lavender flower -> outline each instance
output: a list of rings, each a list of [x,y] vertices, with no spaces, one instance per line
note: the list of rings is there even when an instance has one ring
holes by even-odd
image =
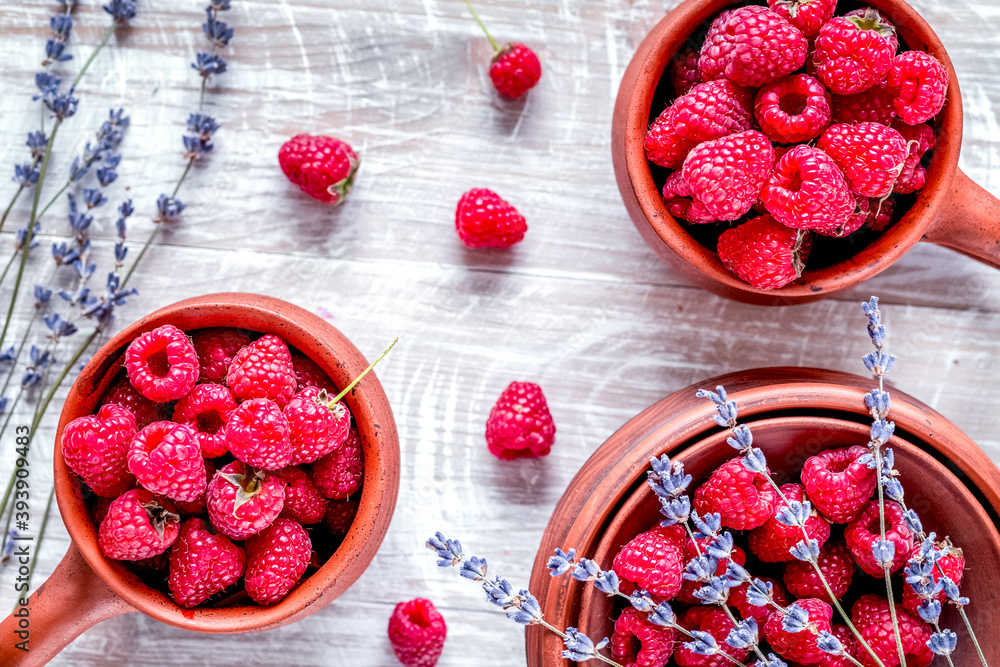
[[[40,308],[44,304],[50,301],[52,294],[52,290],[37,283],[34,287],[34,295],[36,308]]]
[[[567,649],[561,652],[562,657],[577,662],[582,662],[588,660],[598,658],[598,651],[606,646],[610,641],[607,637],[595,646],[594,642],[588,637],[573,627],[567,627],[565,632],[566,636],[564,643]]]
[[[192,67],[200,73],[202,77],[208,78],[213,75],[223,74],[226,70],[226,61],[221,57],[215,54],[206,52],[199,52],[196,56],[196,62],[192,63]]]
[[[108,201],[107,197],[98,189],[90,188],[83,188],[83,200],[89,210],[102,205]]]
[[[216,47],[223,47],[227,46],[234,33],[234,29],[228,26],[226,22],[217,20],[215,16],[215,11],[211,5],[206,9],[207,17],[206,22],[202,25],[203,31],[209,40]]]
[[[120,289],[121,276],[113,272],[108,274],[105,294],[100,298],[91,296],[83,304],[83,316],[96,320],[102,329],[112,321],[114,312],[117,307],[127,303],[127,297],[137,294],[136,288]]]
[[[42,71],[35,74],[35,82],[36,86],[41,93],[32,97],[33,100],[38,100],[50,93],[56,94],[61,84],[61,78],[46,71]]]
[[[550,557],[547,562],[547,567],[550,571],[550,575],[554,577],[563,575],[573,567],[575,563],[575,555],[576,551],[573,547],[567,552],[563,552],[560,548],[555,548],[555,555]]]
[[[758,643],[758,627],[756,621],[752,617],[742,621],[732,629],[726,639],[726,643],[736,649],[746,649]]]
[[[955,649],[957,645],[957,636],[953,631],[947,630],[934,633],[931,638],[927,643],[932,652],[938,655],[950,655]]]
[[[158,222],[168,221],[175,218],[183,211],[186,206],[181,200],[169,197],[165,194],[161,194],[157,200],[156,204],[158,213],[157,218],[153,221]]]
[[[22,164],[15,164],[15,174],[12,181],[18,182],[23,189],[37,183],[39,176],[39,170],[37,166],[27,163]]]
[[[67,93],[63,94],[59,94],[57,89],[50,89],[44,92],[42,99],[46,107],[61,121],[74,115],[77,109],[79,99],[73,96],[76,87],[71,86]]]
[[[787,632],[796,633],[801,632],[807,629],[809,622],[809,614],[807,610],[800,606],[794,603],[786,608],[782,621],[782,627]]]
[[[126,21],[135,17],[136,13],[136,8],[134,0],[111,0],[108,4],[103,5],[103,9],[117,21]]]
[[[48,143],[48,139],[44,133],[40,131],[28,132],[26,145],[30,148],[33,160],[37,161],[41,160]]]
[[[43,318],[44,323],[51,333],[51,337],[58,339],[72,335],[77,332],[77,327],[73,324],[65,319],[58,313],[53,313]]]

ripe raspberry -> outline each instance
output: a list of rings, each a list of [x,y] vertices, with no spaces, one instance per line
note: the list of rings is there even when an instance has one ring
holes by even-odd
[[[321,494],[307,473],[297,468],[289,467],[276,473],[286,484],[284,504],[280,517],[289,518],[305,525],[318,523],[322,520],[326,512],[328,501]]]
[[[842,599],[850,587],[854,576],[855,566],[851,553],[843,541],[833,541],[822,546],[818,560],[818,564],[835,596],[838,600]],[[784,565],[783,580],[789,592],[797,598],[815,597],[825,599],[828,594],[819,577],[810,563],[794,560]]]
[[[702,48],[699,64],[703,80],[708,81],[724,76],[743,86],[760,87],[780,77],[785,76],[802,67],[806,59],[808,44],[801,31],[786,20],[766,7],[749,6],[722,12],[711,25]]]
[[[499,248],[509,247],[521,241],[527,229],[524,217],[510,204],[488,189],[477,188],[468,191],[461,197],[457,205],[455,220],[457,234],[465,245],[472,248],[490,247]]]
[[[276,336],[268,334],[242,348],[234,358],[228,372],[226,383],[231,388],[236,399],[240,401],[259,398],[268,398],[276,403],[282,409],[296,391],[296,382],[290,353],[285,342]]]
[[[725,640],[733,628],[733,624],[721,609],[706,607],[695,607],[687,610],[679,619],[679,625],[690,631],[696,630],[709,633],[715,639],[721,650],[737,660],[742,661],[748,653],[748,649],[737,649],[727,644]],[[734,663],[720,655],[705,656],[697,654],[685,647],[683,643],[678,643],[674,655],[675,662],[682,667],[730,667]]]
[[[717,222],[716,218],[706,210],[701,202],[693,198],[691,190],[684,181],[682,171],[678,170],[672,173],[667,177],[662,192],[664,204],[668,211],[676,218],[699,224]]]
[[[137,432],[134,416],[127,409],[115,404],[102,406],[97,414],[80,417],[69,423],[63,431],[61,443],[63,456],[68,466],[99,496],[114,498],[125,492],[135,481],[127,466],[127,459],[130,442]]]
[[[289,181],[298,186],[303,192],[320,201],[337,205],[343,202],[353,185],[359,164],[359,158],[350,145],[336,138],[303,134],[298,134],[283,144],[278,155],[279,165]]]
[[[756,200],[774,165],[774,150],[765,136],[755,129],[722,138],[703,142],[690,151],[683,164],[683,177],[694,198],[698,200],[710,214],[721,220],[735,220],[747,213]]]
[[[268,470],[278,470],[290,464],[294,452],[289,437],[290,429],[286,418],[276,403],[267,399],[260,398],[246,401],[238,406],[231,414],[225,429],[225,440],[232,454],[241,461],[251,466]]]
[[[243,572],[245,561],[245,554],[243,549],[233,544],[226,536],[213,534],[208,531],[203,521],[199,519],[189,519],[182,524],[179,535],[170,552],[168,586],[175,601],[183,607],[190,608],[198,605],[237,582]]]
[[[514,99],[519,98],[538,83],[542,72],[539,60],[534,52],[524,44],[512,43],[506,45],[494,55],[489,71],[490,78],[497,91],[504,96]]]
[[[880,533],[879,502],[874,499],[865,505],[858,516],[847,525],[844,535],[855,561],[865,573],[880,579],[884,578],[885,574],[881,566],[875,560],[871,546],[881,538]],[[886,540],[894,544],[895,554],[889,572],[895,572],[904,566],[914,545],[913,535],[904,520],[904,511],[898,503],[886,501],[884,505]]]
[[[900,664],[889,607],[886,599],[873,595],[864,595],[855,602],[851,612],[852,621],[864,640],[872,649],[886,667],[898,667]],[[907,667],[927,667],[933,660],[934,656],[927,645],[932,633],[931,627],[918,618],[909,614],[900,605],[896,605],[896,613]],[[867,667],[872,667],[875,663],[864,649],[858,651],[857,658]]]
[[[758,626],[762,627],[775,608],[769,605],[757,606],[749,604],[746,597],[749,584],[745,583],[730,590],[730,601],[737,609],[743,619],[751,617],[757,621]],[[769,577],[761,577],[762,581],[772,583],[772,597],[777,604],[784,607],[790,604],[794,599],[785,588],[780,581]]]
[[[114,382],[102,400],[101,405],[117,404],[127,410],[134,416],[138,430],[153,422],[167,420],[167,413],[162,404],[151,401],[141,394],[131,385],[126,374],[122,374],[120,378]]]
[[[859,658],[859,648],[853,634],[846,625],[834,625],[830,632],[839,639],[845,650],[845,652],[856,660]],[[835,656],[831,654],[824,654],[817,667],[854,667],[855,663],[843,656]]]
[[[680,96],[686,94],[696,85],[702,83],[701,75],[699,67],[699,60],[700,54],[699,49],[688,48],[675,54],[671,61],[670,68],[670,76],[675,96]]]
[[[664,528],[658,526],[635,537],[623,547],[614,558],[613,569],[621,579],[633,584],[664,600],[669,600],[679,593],[683,579],[685,531],[677,525]]]
[[[673,653],[675,645],[675,631],[671,628],[655,625],[647,620],[647,615],[640,613],[631,606],[623,610],[614,623],[614,629],[610,644],[612,657],[624,667],[661,667],[665,665]]]
[[[820,138],[817,147],[827,153],[840,168],[853,192],[869,197],[882,198],[889,194],[904,164],[908,153],[906,143],[898,131],[877,123],[868,122],[856,124],[836,124],[829,127]]]
[[[348,532],[358,511],[359,503],[357,499],[346,498],[328,501],[326,511],[322,520],[324,526],[333,536],[345,536]]]
[[[798,145],[781,158],[770,177],[761,190],[760,197],[768,211],[778,223],[796,229],[808,229],[821,234],[841,235],[851,216],[856,210],[857,204],[841,171],[834,161],[821,150],[805,145]]]
[[[948,85],[948,71],[933,55],[920,51],[908,51],[896,56],[888,73],[887,85],[894,93],[893,105],[900,119],[910,125],[916,125],[930,120],[941,110],[944,104]]]
[[[939,566],[945,575],[957,585],[961,584],[964,575],[965,559],[962,550],[950,545],[950,553],[937,561],[937,565],[932,572],[932,578],[923,582],[930,585],[936,584],[940,576]],[[910,614],[918,615],[918,607],[921,602],[920,598],[909,584],[903,586],[902,605]],[[947,595],[943,591],[938,594],[937,598],[944,606],[947,600]],[[916,558],[919,554],[920,548],[918,544],[909,555],[909,558]]]
[[[246,564],[245,585],[247,594],[260,605],[275,604],[286,596],[297,583],[309,564],[312,552],[311,541],[308,534],[298,522],[278,517],[272,524],[246,541]]]
[[[936,142],[936,137],[933,129],[928,124],[909,125],[898,121],[892,125],[902,136],[907,143],[909,152],[902,170],[893,188],[893,192],[901,194],[908,194],[922,189],[926,182],[927,173],[921,162],[926,152],[932,149]]]
[[[280,514],[283,508],[286,484],[280,478],[262,471],[255,472],[240,461],[235,461],[223,467],[209,482],[206,500],[209,517],[213,527],[235,540],[243,540],[269,526]]]
[[[853,519],[872,495],[877,479],[874,470],[859,462],[860,458],[869,452],[866,447],[860,446],[853,446],[849,448],[826,450],[806,460],[800,476],[806,492],[814,506],[832,523],[846,523]]]
[[[548,455],[554,440],[556,429],[541,388],[537,384],[524,382],[512,382],[503,392],[492,409],[486,423],[486,441],[490,452],[502,460],[511,460],[522,457],[536,458]]]
[[[343,402],[330,405],[331,401],[324,390],[313,387],[306,387],[297,393],[287,405],[283,411],[289,427],[289,438],[293,452],[290,464],[295,465],[312,462],[334,450],[346,440],[351,422],[351,413]]]
[[[871,199],[851,192],[855,206],[846,223],[829,235],[838,238],[842,238],[848,236],[859,229],[867,223],[870,219],[874,219],[875,211],[870,210],[873,204],[877,208],[881,200]]]
[[[332,452],[315,461],[312,467],[312,480],[323,495],[331,499],[345,498],[355,493],[362,483],[364,473],[363,452],[357,429],[352,428],[343,444]]]
[[[686,140],[681,138],[674,127],[669,122],[670,109],[668,106],[650,126],[644,140],[644,148],[647,159],[657,165],[667,167],[677,167],[681,165],[687,154],[693,146]]]
[[[757,94],[755,100],[755,116],[763,133],[772,141],[780,143],[797,143],[816,138],[831,121],[831,101],[829,93],[818,80],[804,73],[780,78],[764,86]]]
[[[699,590],[705,583],[684,579],[680,590],[675,599],[679,603],[694,606],[702,604],[701,600],[695,596],[694,592]],[[700,554],[695,548],[695,544],[691,539],[686,540],[684,567]],[[733,546],[732,560],[741,566],[746,564],[746,554],[739,546]],[[719,577],[725,573],[730,559],[719,559],[715,574]],[[698,546],[701,554],[712,540],[706,539],[698,539]]]
[[[871,199],[867,199],[867,204],[859,204],[859,208],[866,212],[866,218],[864,224],[873,231],[880,232],[887,228],[892,222],[892,215],[894,207],[894,200],[891,198],[885,200]]]
[[[852,95],[867,90],[884,79],[892,65],[895,48],[887,35],[895,36],[895,29],[889,22],[882,20],[877,10],[871,9],[864,16],[838,17],[832,19],[823,25],[816,39],[812,59],[818,78],[834,93],[840,95]]]
[[[816,637],[820,631],[832,631],[832,607],[822,600],[814,598],[797,599],[795,603],[808,612],[810,628],[799,632],[788,632],[783,627],[783,614],[772,614],[763,626],[763,634],[774,651],[783,658],[809,665],[818,663],[825,654],[816,644]]]
[[[837,4],[837,0],[767,0],[768,5],[772,11],[789,21],[792,25],[800,30],[806,38],[811,39],[817,35],[821,27],[833,16]]]
[[[128,453],[128,468],[142,486],[153,493],[165,496],[170,499],[188,502],[196,500],[206,490],[206,471],[196,433],[190,426],[168,422],[155,422],[138,433],[131,442]]]
[[[419,598],[406,602],[398,603],[389,619],[388,630],[389,639],[397,659],[407,667],[433,667],[437,662],[443,649],[447,633],[447,628],[443,617],[429,600]]]
[[[779,499],[764,475],[747,470],[742,464],[739,458],[734,458],[719,466],[711,475],[695,492],[692,506],[702,515],[713,512],[720,512],[722,525],[737,530],[749,530],[762,525],[772,516]]]
[[[322,369],[311,359],[294,351],[292,354],[292,361],[294,373],[297,383],[297,388],[300,390],[309,387],[316,387],[327,390],[327,393],[335,394],[333,383]]]
[[[176,403],[173,415],[173,422],[190,426],[194,430],[203,458],[213,458],[223,456],[228,450],[225,437],[225,426],[233,411],[238,407],[230,388],[220,384],[201,384],[194,387],[191,392]]]
[[[718,241],[717,250],[720,259],[727,269],[743,280],[760,289],[773,289],[781,287],[800,277],[812,246],[812,238],[807,230],[793,230],[776,222],[770,215],[764,215],[752,219],[735,228],[723,232]]]
[[[779,496],[775,501],[773,514],[764,524],[756,528],[750,533],[748,541],[751,552],[764,562],[787,562],[795,560],[789,551],[803,539],[802,529],[796,526],[787,526],[778,521],[776,517],[779,511],[786,507]],[[816,540],[821,547],[830,537],[830,524],[813,509],[805,524],[805,529],[810,538]],[[805,502],[809,500],[801,484],[789,483],[781,486],[781,491],[789,501]]]
[[[130,382],[142,395],[152,401],[160,403],[177,400],[190,392],[198,380],[199,368],[197,355],[191,342],[183,331],[171,325],[165,325],[136,337],[128,347],[125,354],[125,364]]]
[[[192,333],[192,342],[198,356],[200,372],[198,381],[219,384],[224,384],[230,366],[233,359],[240,350],[251,342],[250,336],[238,330],[226,328],[209,328]]]
[[[169,501],[155,496],[146,489],[133,489],[126,492],[113,501],[99,527],[98,540],[102,552],[109,558],[133,561],[151,558],[166,551],[175,541],[179,532],[179,518]]]
[[[173,503],[177,511],[182,517],[187,516],[189,517],[201,515],[206,511],[207,491],[207,486],[214,476],[217,470],[211,460],[206,459],[204,462],[206,477],[206,484],[205,491],[194,500],[189,502],[175,501]]]
[[[857,94],[844,96],[832,95],[832,120],[836,123],[849,123],[872,122],[888,125],[895,118],[896,113],[893,103],[894,91],[889,88],[885,82],[879,82],[867,90]]]
[[[870,22],[862,25],[869,25],[877,23],[877,29],[889,43],[894,53],[897,53],[899,45],[897,32],[893,23],[888,19],[869,7],[862,7],[845,13],[844,17],[857,21],[862,18]]]

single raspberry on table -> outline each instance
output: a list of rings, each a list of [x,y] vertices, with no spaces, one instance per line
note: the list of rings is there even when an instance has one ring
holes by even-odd
[[[346,405],[341,402],[334,403],[324,390],[313,387],[306,387],[298,392],[285,407],[283,412],[289,427],[289,438],[292,449],[291,465],[310,463],[329,453],[341,445],[347,438],[351,422],[351,414]]]
[[[406,602],[399,602],[394,609],[388,623],[388,636],[394,652],[398,660],[407,667],[433,667],[437,662],[443,649],[447,633],[447,627],[444,619],[430,600],[417,598]]]
[[[817,147],[829,155],[840,168],[853,192],[869,197],[882,198],[890,193],[905,163],[908,152],[906,142],[898,131],[877,123],[868,122],[855,124],[836,124],[829,127],[818,140]]]
[[[796,599],[795,604],[808,612],[809,628],[796,632],[788,632],[783,626],[783,614],[772,614],[763,626],[763,634],[774,651],[783,658],[809,665],[817,664],[825,654],[816,644],[816,639],[819,632],[832,630],[832,607],[824,601],[814,598]]]
[[[322,202],[338,205],[344,201],[353,185],[359,164],[359,158],[351,146],[342,140],[331,137],[299,134],[284,143],[279,151],[278,159],[280,167],[290,182],[297,186],[308,195]]]
[[[885,125],[889,125],[895,117],[896,113],[893,101],[895,94],[884,81],[876,84],[867,90],[853,95],[833,95],[831,100],[832,106],[832,122],[837,123],[848,123],[875,122]]]
[[[881,579],[885,577],[884,569],[876,562],[872,545],[881,539],[879,501],[873,500],[866,504],[856,518],[847,525],[844,535],[855,561],[866,574]],[[904,519],[904,511],[898,503],[888,501],[884,503],[885,539],[893,544],[895,551],[889,572],[895,572],[903,567],[914,547],[914,538]]]
[[[851,618],[862,637],[886,667],[896,667],[900,665],[890,610],[887,599],[873,595],[864,595],[856,601],[851,611]],[[907,667],[927,667],[933,661],[934,655],[927,645],[932,633],[931,627],[918,618],[910,614],[898,604],[895,609]],[[866,650],[860,648],[856,657],[867,667],[872,667],[876,664]]]
[[[352,498],[328,500],[326,511],[322,520],[323,526],[334,536],[345,536],[348,532],[353,522],[359,507],[359,500]]]
[[[742,465],[741,458],[734,458],[719,466],[703,484],[696,489],[693,499],[693,507],[703,516],[709,513],[718,512],[721,517],[722,525],[737,530],[749,530],[762,525],[772,517],[779,499],[765,475],[752,472]]]
[[[850,588],[855,572],[855,564],[850,551],[843,541],[833,541],[822,546],[819,553],[818,564],[835,597],[840,601]],[[801,598],[816,597],[824,600],[828,594],[821,580],[810,563],[802,561],[794,560],[785,564],[783,574],[783,580],[789,592],[796,597]]]
[[[102,552],[111,559],[133,561],[151,558],[164,552],[173,544],[179,534],[179,517],[169,501],[141,488],[127,491],[111,503],[98,531],[98,542]]]
[[[347,438],[339,448],[315,461],[312,466],[312,480],[321,493],[329,499],[345,498],[355,493],[361,485],[364,475],[363,449],[357,429],[351,428]]]
[[[255,471],[238,460],[222,467],[209,482],[206,499],[207,509],[212,526],[232,539],[242,540],[266,528],[280,515],[284,505],[285,483],[280,478],[262,471]]]
[[[260,532],[248,538],[245,545],[246,555],[245,588],[248,594],[257,604],[266,605],[275,604],[285,597],[297,583],[309,564],[312,552],[311,541],[307,532],[298,522],[284,518],[276,518],[273,523]]]
[[[519,43],[509,43],[497,51],[494,56],[489,71],[489,76],[495,88],[500,94],[513,99],[519,98],[536,85],[540,79],[542,71],[540,62],[536,54],[526,45]]]
[[[328,500],[324,497],[306,472],[294,467],[290,467],[274,473],[286,483],[284,503],[280,516],[292,519],[304,525],[314,524],[320,522],[326,513]]]
[[[730,601],[739,612],[742,619],[753,617],[761,628],[775,610],[771,605],[758,606],[750,604],[747,600],[747,590],[750,583],[744,583],[737,587],[730,589]],[[785,588],[780,581],[769,577],[760,577],[763,581],[772,584],[771,592],[774,602],[781,606],[785,607],[792,603],[794,599]]]
[[[812,55],[812,61],[819,79],[836,95],[851,95],[863,92],[882,81],[891,68],[896,51],[894,26],[880,16],[877,10],[869,9],[863,15],[836,17],[824,24],[818,33]]]
[[[152,492],[174,500],[189,502],[196,500],[206,490],[206,469],[195,430],[189,426],[170,422],[154,422],[138,433],[130,443],[128,455],[128,468],[142,486]]]
[[[636,536],[622,548],[614,558],[613,567],[619,578],[665,600],[672,599],[681,589],[684,564],[685,534],[684,529],[677,525],[664,528],[658,526]]]
[[[144,396],[151,401],[162,403],[177,400],[190,392],[197,382],[199,375],[198,357],[190,340],[184,332],[172,325],[164,325],[139,336],[129,344],[125,354],[125,365],[131,384]]]
[[[712,23],[701,51],[699,64],[703,80],[708,81],[724,77],[744,86],[759,87],[801,68],[806,60],[808,43],[802,32],[781,16],[765,7],[757,6],[748,6],[722,12]]]
[[[136,390],[129,381],[127,374],[122,374],[112,385],[102,400],[101,405],[115,404],[124,408],[132,414],[136,422],[137,428],[141,429],[153,422],[167,420],[167,412],[162,404],[151,401]]]
[[[926,153],[933,148],[936,142],[936,136],[933,129],[928,124],[908,125],[902,122],[896,121],[892,125],[902,136],[907,143],[909,153],[892,191],[901,194],[908,194],[922,189],[926,182],[927,175],[926,168],[921,165],[921,161]]]
[[[778,162],[772,174],[761,190],[760,197],[765,207],[778,223],[794,229],[807,229],[825,235],[841,235],[857,205],[855,199],[842,172],[833,159],[821,150],[805,145],[798,145],[784,155]]]
[[[210,533],[201,519],[192,518],[181,524],[179,536],[170,550],[168,585],[171,595],[178,604],[186,608],[194,607],[237,582],[244,570],[245,560],[245,550],[233,544],[226,536]]]
[[[720,259],[727,269],[746,282],[760,289],[776,289],[784,286],[800,277],[812,246],[812,239],[808,230],[795,230],[777,223],[771,215],[763,215],[752,219],[735,228],[723,232],[718,241],[717,250]]]
[[[97,414],[80,417],[70,422],[63,431],[61,442],[62,453],[67,464],[98,496],[114,498],[125,492],[132,484],[135,478],[129,471],[127,462],[129,446],[137,431],[135,419],[130,411],[116,404],[102,405]]]
[[[698,200],[710,214],[721,220],[735,220],[747,213],[758,197],[773,168],[776,155],[770,142],[763,134],[755,130],[747,131],[704,142],[692,149],[683,162],[683,178],[690,190],[694,199]]]
[[[858,460],[868,452],[866,447],[857,445],[848,448],[832,449],[823,451],[807,459],[799,476],[814,507],[833,523],[846,523],[855,518],[865,504],[871,497],[877,481],[876,472]]]
[[[527,229],[525,219],[513,206],[489,189],[475,188],[463,194],[456,207],[455,222],[457,234],[465,245],[472,248],[504,248],[509,247],[521,241]]]
[[[682,170],[670,173],[665,182],[662,191],[663,202],[668,211],[675,217],[692,223],[701,224],[717,222],[716,218],[706,210],[703,204],[694,197],[684,180]]]
[[[251,466],[268,470],[278,470],[290,464],[293,455],[288,422],[278,405],[273,401],[263,398],[256,398],[241,403],[231,414],[225,428],[225,441],[231,453],[239,460]]]
[[[189,502],[181,501],[172,501],[177,511],[182,517],[186,516],[189,517],[201,515],[206,511],[207,493],[207,486],[214,476],[217,470],[211,460],[205,459],[204,463],[205,467],[206,481],[205,491],[194,500]]]
[[[316,387],[322,389],[326,389],[328,393],[334,392],[334,386],[331,380],[318,364],[308,357],[296,352],[292,352],[292,358],[293,370],[297,384],[297,389],[301,390],[307,387]]]
[[[245,333],[236,329],[224,328],[211,328],[192,332],[192,343],[198,356],[200,372],[198,381],[219,384],[224,384],[230,366],[233,359],[240,350],[251,342],[251,338]]]
[[[703,582],[684,579],[681,588],[676,597],[676,601],[686,605],[695,606],[702,604],[701,600],[693,594],[706,584]],[[705,553],[706,548],[712,540],[708,539],[697,539],[698,549],[695,548],[695,542],[688,538],[686,542],[685,553],[683,565],[686,569],[687,564],[700,555]],[[732,561],[742,566],[746,564],[746,553],[739,546],[734,546],[732,552]],[[730,558],[718,559],[715,575],[720,576],[726,572]]]
[[[830,122],[832,113],[830,95],[824,86],[816,79],[806,74],[800,74],[780,78],[764,86],[757,94],[755,100],[755,116],[763,133],[773,142],[789,144],[803,142],[817,137]]]
[[[491,410],[487,420],[485,436],[489,451],[500,459],[509,460],[524,457],[537,458],[548,454],[554,441],[556,429],[541,387],[537,384],[525,382],[512,382],[503,392]]]
[[[941,571],[957,585],[961,584],[964,576],[965,560],[962,549],[949,545],[949,553],[937,561],[936,566],[932,571],[931,577],[925,578],[922,583],[931,586],[936,584],[941,575]],[[903,586],[902,603],[903,607],[911,614],[918,615],[918,608],[922,600],[913,589],[909,583]],[[937,596],[943,608],[947,600],[946,594],[942,590]],[[920,545],[916,545],[908,558],[918,558],[920,550]]]
[[[748,649],[737,649],[726,643],[726,639],[733,628],[733,623],[721,609],[706,607],[694,607],[689,609],[680,616],[678,623],[687,630],[706,632],[714,638],[722,651],[740,662],[747,656]],[[695,653],[686,647],[683,642],[679,642],[676,647],[674,655],[675,662],[682,667],[731,667],[733,662],[718,654],[706,656]]]
[[[830,632],[840,640],[845,652],[850,656],[856,660],[859,658],[859,649],[856,639],[850,629],[845,625],[834,625]],[[830,654],[824,654],[818,664],[819,667],[856,667],[854,662],[844,656],[838,656]]]
[[[787,562],[796,560],[789,551],[804,538],[802,530],[799,526],[789,526],[782,523],[776,517],[786,506],[779,496],[775,501],[773,514],[764,524],[752,530],[748,539],[750,551],[763,562]],[[810,539],[816,540],[821,547],[830,538],[830,524],[813,509],[805,522],[805,530]],[[779,487],[789,501],[805,502],[809,500],[801,484],[789,483]]]
[[[275,335],[267,334],[241,349],[234,358],[228,371],[226,383],[232,390],[236,399],[240,401],[259,398],[272,399],[281,409],[295,393],[296,383],[290,352],[284,341]]]
[[[945,66],[933,56],[922,51],[908,51],[896,56],[888,73],[887,86],[894,92],[893,105],[901,121],[912,126],[926,122],[939,113],[943,107],[947,91],[949,76]]]
[[[201,384],[195,386],[190,393],[176,403],[173,414],[173,421],[191,427],[195,432],[203,458],[214,458],[222,456],[228,451],[225,436],[225,427],[232,413],[238,406],[230,388],[220,384]]]
[[[801,31],[806,38],[811,39],[819,33],[820,29],[833,15],[836,9],[837,0],[766,0],[769,8]]]
[[[615,621],[610,644],[612,657],[624,667],[663,667],[674,652],[676,634],[674,629],[656,625],[648,621],[648,617],[631,607],[626,607]]]
[[[675,95],[680,96],[688,92],[696,85],[702,83],[699,65],[700,49],[692,48],[687,48],[675,54],[671,61],[670,68],[670,76]]]

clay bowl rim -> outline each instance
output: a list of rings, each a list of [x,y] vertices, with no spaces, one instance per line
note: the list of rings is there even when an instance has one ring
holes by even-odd
[[[276,605],[183,609],[164,593],[147,585],[122,563],[106,558],[97,545],[97,532],[90,519],[84,498],[82,482],[69,469],[61,453],[61,435],[67,423],[78,416],[90,414],[114,377],[124,348],[138,335],[169,322],[186,331],[223,326],[279,335],[320,366],[337,386],[345,386],[368,365],[360,351],[333,325],[297,306],[272,297],[242,293],[219,293],[185,300],[163,307],[130,325],[101,346],[78,376],[66,399],[57,430],[54,451],[55,492],[62,517],[71,538],[94,573],[131,607],[160,621],[180,628],[209,633],[228,633],[258,631],[289,623],[319,610],[346,590],[370,564],[388,529],[395,506],[399,481],[399,452],[398,437],[389,402],[374,372],[368,375],[343,399],[353,413],[361,437],[366,466],[358,512],[346,537],[321,568],[300,583]]]

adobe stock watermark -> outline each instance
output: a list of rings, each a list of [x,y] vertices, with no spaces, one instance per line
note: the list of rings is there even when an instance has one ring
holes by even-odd
[[[27,453],[30,440],[30,430],[28,426],[22,425],[15,428],[15,449],[17,456],[14,473],[15,479],[13,490],[13,528],[6,537],[5,556],[17,567],[13,586],[18,600],[12,615],[17,621],[13,631],[14,637],[10,638],[16,649],[28,652],[30,639],[30,610],[28,605],[30,570],[33,536],[24,535],[30,530],[30,469]]]

